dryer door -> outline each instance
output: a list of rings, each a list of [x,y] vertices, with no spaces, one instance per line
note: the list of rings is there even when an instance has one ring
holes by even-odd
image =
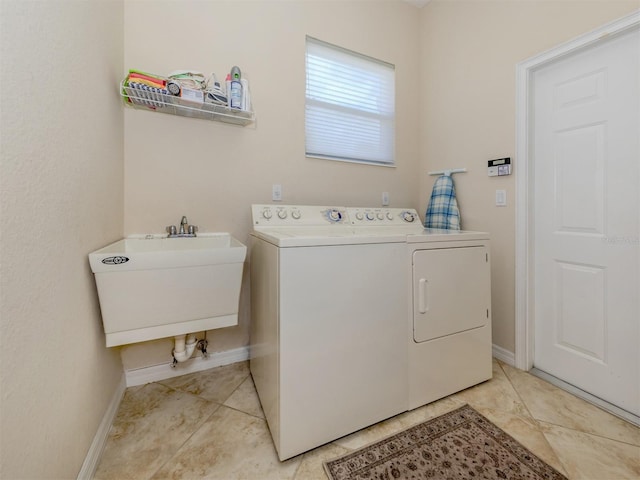
[[[413,252],[413,295],[414,317],[414,340],[419,343],[483,326],[489,321],[490,295],[490,272],[487,247],[482,246],[419,250]]]

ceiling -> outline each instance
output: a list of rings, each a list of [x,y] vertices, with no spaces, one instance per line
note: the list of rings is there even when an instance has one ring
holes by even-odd
[[[419,8],[421,8],[428,4],[431,0],[405,0],[406,2],[418,7]]]

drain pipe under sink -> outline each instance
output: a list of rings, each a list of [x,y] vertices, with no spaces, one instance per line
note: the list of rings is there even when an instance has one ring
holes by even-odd
[[[175,346],[174,344],[173,356],[176,362],[183,362],[189,359],[192,355],[195,349],[197,344],[197,340],[195,334],[190,334],[186,335],[182,335],[176,336],[174,338]]]

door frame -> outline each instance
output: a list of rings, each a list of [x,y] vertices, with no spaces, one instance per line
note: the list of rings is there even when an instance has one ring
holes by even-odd
[[[515,277],[516,297],[515,308],[515,350],[514,355],[515,367],[527,371],[532,368],[534,357],[534,287],[535,283],[534,268],[534,189],[533,161],[530,161],[532,145],[530,138],[532,126],[530,121],[533,113],[531,97],[532,93],[532,78],[535,71],[545,65],[562,57],[595,45],[604,40],[634,28],[640,25],[640,9],[630,14],[519,63],[516,67],[516,156],[518,163],[515,173],[516,177],[516,248]]]

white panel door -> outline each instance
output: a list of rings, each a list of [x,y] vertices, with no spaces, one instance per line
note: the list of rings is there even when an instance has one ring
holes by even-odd
[[[533,75],[533,152],[535,176],[534,199],[535,340],[534,366],[636,415],[640,415],[640,313],[639,309],[640,231],[639,194],[640,186],[639,151],[640,118],[640,33],[636,28],[542,67]]]

